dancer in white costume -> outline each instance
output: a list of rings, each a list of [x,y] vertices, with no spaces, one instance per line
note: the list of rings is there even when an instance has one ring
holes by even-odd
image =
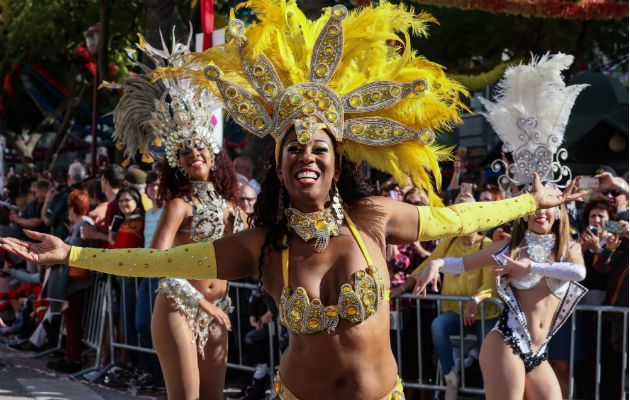
[[[424,293],[428,284],[438,285],[439,272],[455,274],[495,264],[498,291],[505,303],[505,309],[497,324],[483,342],[480,358],[487,399],[561,399],[560,386],[547,360],[547,344],[569,316],[587,289],[575,282],[585,279],[585,269],[580,246],[570,239],[568,218],[564,205],[559,205],[516,220],[513,227],[511,241],[499,241],[479,252],[460,258],[446,258],[434,261],[417,275],[416,293]],[[567,151],[559,149],[571,108],[583,85],[566,87],[560,73],[572,63],[573,56],[558,54],[535,59],[528,65],[520,65],[507,70],[504,78],[499,84],[499,95],[496,103],[484,101],[488,112],[486,116],[503,141],[503,151],[512,152],[516,162],[506,168],[506,174],[500,177],[499,183],[505,188],[531,184],[531,175],[534,171],[539,173],[543,182],[554,185],[571,173],[567,167],[562,167],[554,156]]]

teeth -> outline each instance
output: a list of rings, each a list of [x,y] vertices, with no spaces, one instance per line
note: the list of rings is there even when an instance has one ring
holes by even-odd
[[[299,179],[308,178],[317,179],[318,175],[315,172],[309,171],[298,172],[297,177]]]
[[[193,166],[199,165],[201,165],[204,163],[201,161],[196,161],[191,164]]]

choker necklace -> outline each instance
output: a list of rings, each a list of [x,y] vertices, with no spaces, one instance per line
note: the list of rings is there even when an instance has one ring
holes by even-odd
[[[322,252],[327,246],[331,236],[337,236],[339,233],[339,226],[343,220],[336,220],[330,208],[325,208],[324,210],[310,213],[304,213],[294,208],[288,208],[284,211],[287,218],[288,226],[306,242],[314,238],[317,239],[313,245],[316,252]]]
[[[525,239],[528,247],[527,252],[531,260],[538,262],[543,262],[547,260],[555,243],[556,237],[553,233],[544,235],[538,234],[526,229],[525,235]]]

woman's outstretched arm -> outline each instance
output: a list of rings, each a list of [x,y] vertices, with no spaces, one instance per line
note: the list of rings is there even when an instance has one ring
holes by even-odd
[[[204,242],[175,247],[167,250],[145,249],[122,249],[110,250],[89,248],[71,247],[55,236],[25,230],[27,236],[39,242],[27,242],[12,238],[2,238],[2,248],[26,260],[41,264],[53,264],[60,263],[101,272],[125,276],[150,277],[172,277],[188,279],[236,279],[255,275],[259,252],[264,240],[264,232],[255,229],[245,231],[219,239],[214,242]]]
[[[418,207],[386,198],[373,198],[378,205],[383,207],[387,216],[386,231],[387,243],[410,243],[417,240],[422,241],[431,240],[448,236],[459,236],[478,231],[485,230],[526,215],[533,214],[536,209],[554,207],[558,205],[576,200],[586,193],[585,191],[574,192],[575,180],[561,193],[554,189],[544,187],[536,174],[531,193],[504,200],[489,202],[465,203],[447,207],[432,207],[422,206]]]

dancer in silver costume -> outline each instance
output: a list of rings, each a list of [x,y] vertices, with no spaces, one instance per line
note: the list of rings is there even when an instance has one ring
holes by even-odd
[[[482,251],[460,258],[447,258],[436,260],[417,277],[416,293],[424,292],[427,284],[437,285],[440,272],[456,274],[490,265],[497,274],[497,289],[505,304],[504,312],[495,326],[483,342],[480,359],[487,399],[539,399],[562,400],[561,388],[547,359],[547,346],[550,339],[567,320],[587,290],[576,281],[584,280],[586,272],[580,246],[570,239],[568,215],[563,204],[516,220],[512,229],[512,239],[496,242]],[[500,84],[496,103],[482,100],[488,111],[486,116],[503,141],[503,151],[513,153],[514,164],[508,165],[499,159],[492,166],[502,164],[507,172],[498,179],[505,191],[524,190],[532,183],[532,173],[537,171],[542,182],[551,187],[560,187],[563,180],[570,176],[570,170],[559,163],[567,151],[559,148],[573,103],[585,85],[565,86],[560,72],[571,65],[574,57],[563,54],[533,58],[532,63],[509,68]]]
[[[217,97],[207,92],[198,93],[191,90],[188,81],[163,80],[152,82],[149,74],[132,75],[121,85],[108,85],[123,88],[124,92],[114,114],[117,129],[114,135],[122,144],[129,158],[141,151],[145,162],[156,155],[155,141],[163,143],[165,160],[162,168],[159,198],[165,205],[150,246],[162,250],[188,243],[213,240],[244,229],[244,214],[237,206],[237,182],[229,159],[224,151],[220,151],[213,134],[216,120],[212,113],[218,106]],[[231,301],[227,293],[227,280],[190,280],[166,278],[160,280],[151,324],[152,338],[159,357],[167,388],[169,398],[187,398],[222,399],[227,359],[227,342],[230,325],[228,314],[232,310]],[[183,64],[189,48],[173,40],[173,49],[156,49],[141,40],[137,47],[158,66],[166,67]],[[148,73],[150,69],[143,64],[134,63]]]

